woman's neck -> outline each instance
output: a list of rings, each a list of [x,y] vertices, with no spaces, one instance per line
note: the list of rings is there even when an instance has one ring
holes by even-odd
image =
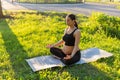
[[[69,29],[74,29],[76,27],[74,26],[69,26],[68,25]]]

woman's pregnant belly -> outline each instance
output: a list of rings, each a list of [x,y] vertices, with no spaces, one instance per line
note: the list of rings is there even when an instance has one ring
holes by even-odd
[[[62,50],[65,54],[70,55],[72,52],[74,48],[74,46],[68,46],[64,45]]]

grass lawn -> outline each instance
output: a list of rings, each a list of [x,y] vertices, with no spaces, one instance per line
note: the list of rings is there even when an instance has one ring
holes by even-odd
[[[9,13],[15,18],[11,19],[1,19],[0,22],[0,80],[119,80],[120,78],[120,22],[120,18],[118,17],[107,16],[107,15],[100,13],[94,13],[89,17],[88,17],[81,15],[77,15],[77,20],[79,24],[79,27],[81,31],[81,38],[79,46],[81,50],[82,50],[93,47],[97,47],[101,49],[103,49],[109,52],[113,53],[114,56],[109,58],[101,59],[95,62],[79,65],[74,65],[65,67],[61,67],[51,68],[40,71],[34,73],[31,69],[30,67],[25,60],[25,59],[35,57],[35,56],[50,55],[49,51],[46,47],[47,44],[54,43],[61,39],[63,35],[64,28],[66,27],[65,20],[66,13],[46,12],[38,12],[40,13],[34,12],[18,12],[14,13]]]

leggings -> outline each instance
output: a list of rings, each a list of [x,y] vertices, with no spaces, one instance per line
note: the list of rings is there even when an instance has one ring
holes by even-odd
[[[81,56],[80,50],[78,50],[72,58],[68,60],[66,60],[63,58],[67,55],[60,49],[55,47],[51,47],[53,48],[50,48],[50,52],[54,55],[60,58],[61,61],[66,65],[70,65],[75,63],[80,60]]]

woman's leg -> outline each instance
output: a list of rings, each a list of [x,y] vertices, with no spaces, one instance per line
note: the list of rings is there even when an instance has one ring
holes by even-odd
[[[61,59],[62,59],[66,56],[62,50],[58,48],[54,47],[52,47],[51,49],[50,47],[50,52],[55,56]]]
[[[69,60],[61,59],[61,60],[64,64],[69,65],[73,64],[80,60],[81,56],[80,50],[76,52],[74,56],[70,59]]]

